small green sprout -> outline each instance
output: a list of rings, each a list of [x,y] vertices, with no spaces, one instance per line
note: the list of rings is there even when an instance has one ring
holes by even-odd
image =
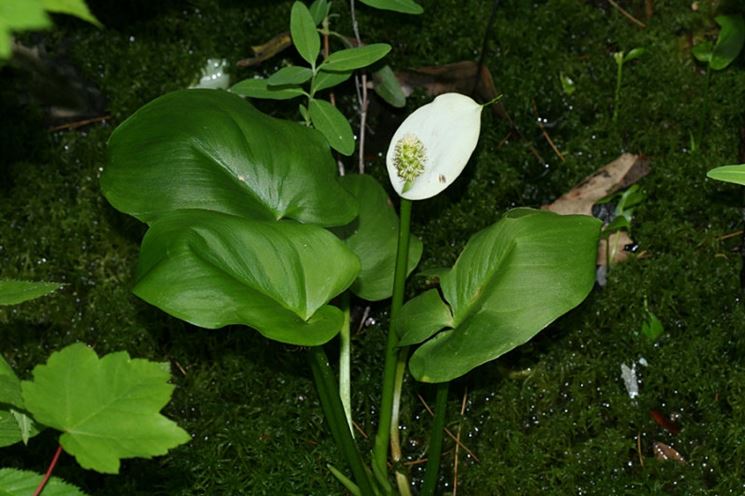
[[[645,295],[644,302],[644,309],[645,319],[640,328],[641,333],[652,342],[656,341],[664,332],[664,327],[660,320],[656,316],[656,315],[649,310],[647,297]]]
[[[562,71],[559,75],[559,77],[563,91],[567,96],[571,96],[575,92],[576,88],[576,84],[574,80],[568,75]]]
[[[617,66],[616,89],[615,87],[614,105],[612,119],[613,123],[617,124],[621,95],[621,89],[623,69],[624,64],[640,57],[647,52],[646,48],[638,47],[626,53],[622,51],[614,52],[613,57]]]

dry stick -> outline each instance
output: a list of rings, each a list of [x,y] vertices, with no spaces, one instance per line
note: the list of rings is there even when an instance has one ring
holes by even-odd
[[[50,132],[54,132],[62,130],[70,130],[85,126],[91,124],[105,121],[111,118],[109,114],[88,119],[72,122],[56,126],[48,129]]]
[[[367,74],[363,72],[360,78],[355,76],[356,85],[358,89],[357,94],[360,107],[360,123],[359,136],[358,159],[358,172],[364,175],[364,156],[367,112],[369,102],[368,98],[367,79]],[[362,44],[355,12],[355,0],[350,0],[350,7],[353,30],[358,47]]]
[[[474,452],[472,451],[464,444],[447,428],[444,428],[445,432],[455,443],[466,451],[477,463],[480,463],[480,459],[476,456]],[[434,413],[431,408],[420,394],[417,393],[417,397],[423,405],[427,412],[432,416],[434,416]]]
[[[467,402],[467,387],[464,392],[460,410],[461,422],[459,422],[458,426],[456,443],[454,451],[454,458],[453,481],[453,487],[452,496],[457,496],[458,476],[459,452],[459,445],[461,436],[462,420],[464,416]]]
[[[32,496],[39,496],[42,492],[45,486],[50,478],[59,458],[62,451],[62,447],[63,446],[59,445],[42,480],[34,492]]]
[[[644,467],[644,460],[642,455],[640,435],[642,435],[641,434],[638,430],[637,439],[637,451],[641,467]]]
[[[359,334],[362,330],[369,315],[371,308],[368,304],[365,308],[357,328],[356,334]]]
[[[542,123],[541,123],[539,114],[534,99],[532,101],[532,109],[536,118],[539,127],[544,137],[555,153],[562,162],[564,162],[565,158],[553,141],[545,129]]]
[[[716,238],[718,242],[719,241],[725,240],[734,237],[744,234],[742,229],[739,230],[726,234],[722,235]]]
[[[613,0],[608,0],[609,4],[617,10],[624,16],[628,19],[633,23],[642,28],[646,28],[646,24],[645,24],[637,19],[635,17],[625,10]]]

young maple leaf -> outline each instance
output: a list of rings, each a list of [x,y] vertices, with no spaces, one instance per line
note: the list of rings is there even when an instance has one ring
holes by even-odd
[[[33,368],[33,381],[23,381],[21,385],[25,406],[37,422],[61,431],[60,443],[64,450],[75,457],[82,467],[104,473],[118,473],[121,458],[148,457],[164,454],[170,449],[190,440],[190,436],[174,422],[158,413],[170,399],[174,386],[168,383],[170,376],[168,364],[151,362],[144,359],[133,359],[125,352],[111,353],[99,359],[95,352],[84,344],[76,343],[52,354],[47,363]]]

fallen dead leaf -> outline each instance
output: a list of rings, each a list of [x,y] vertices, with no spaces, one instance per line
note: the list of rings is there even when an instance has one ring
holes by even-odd
[[[677,462],[681,464],[687,464],[684,458],[678,451],[666,444],[661,442],[655,442],[653,445],[653,452],[656,459],[660,461],[664,461],[671,460]]]
[[[564,215],[577,214],[592,215],[592,206],[600,200],[620,190],[627,188],[649,173],[650,169],[648,159],[642,155],[635,155],[626,153],[599,169],[552,203],[542,208]]]
[[[251,47],[254,54],[254,56],[237,61],[236,64],[239,67],[249,67],[258,65],[272,57],[292,45],[291,37],[289,32],[285,32],[277,35],[265,43]]]

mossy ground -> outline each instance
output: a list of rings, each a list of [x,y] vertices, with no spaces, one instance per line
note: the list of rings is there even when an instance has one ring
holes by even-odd
[[[705,172],[714,166],[736,162],[745,105],[745,58],[711,77],[708,114],[704,115],[704,72],[691,58],[689,40],[712,31],[709,1],[693,12],[690,0],[655,1],[653,18],[646,20],[641,2],[619,2],[648,24],[641,30],[605,2],[504,0],[500,3],[486,59],[505,105],[527,140],[503,141],[509,126],[492,116],[485,117],[480,145],[467,172],[444,197],[414,211],[415,232],[425,241],[423,268],[452,263],[470,234],[496,221],[508,207],[542,205],[624,151],[642,152],[651,158],[652,173],[640,182],[648,197],[637,211],[632,235],[648,256],[614,267],[605,288],[595,290],[586,302],[524,346],[497,361],[481,367],[451,387],[450,427],[480,459],[479,464],[460,455],[457,493],[466,495],[599,494],[745,494],[745,315],[739,283],[739,236],[726,237],[741,228],[742,189],[706,180]],[[63,459],[57,474],[97,495],[298,494],[343,494],[325,464],[343,466],[325,426],[302,351],[265,341],[252,331],[237,328],[209,331],[189,327],[136,299],[130,292],[142,226],[107,206],[97,183],[112,128],[153,97],[191,84],[207,57],[243,58],[253,46],[286,29],[290,2],[209,0],[158,2],[89,1],[106,28],[100,31],[71,19],[57,18],[58,29],[45,35],[49,51],[66,54],[107,97],[111,121],[79,131],[47,132],[39,108],[25,102],[25,76],[3,71],[0,122],[0,250],[3,276],[62,281],[68,285],[54,296],[0,311],[1,350],[23,377],[52,351],[77,340],[91,344],[99,354],[125,348],[133,355],[172,362],[177,390],[166,412],[193,435],[192,442],[159,459],[126,461],[119,476],[102,476],[79,469],[69,457]],[[390,65],[401,68],[477,59],[492,2],[424,0],[425,15],[408,18],[358,7],[363,39],[392,43]],[[371,308],[377,322],[355,338],[355,416],[364,431],[374,433],[386,305]],[[426,387],[409,384],[403,412],[408,455],[415,460],[426,447],[428,418],[414,393],[431,394]],[[23,447],[2,450],[0,465],[44,471],[56,444],[48,432]],[[645,46],[647,55],[625,67],[619,123],[611,123],[615,70],[611,52]],[[644,296],[665,327],[665,334],[653,344],[640,334]],[[641,395],[630,400],[620,377],[620,365],[641,359]],[[649,418],[650,410],[680,414],[681,433],[672,436]],[[672,445],[688,463],[655,461],[651,449],[655,440]],[[453,442],[446,441],[442,490],[452,490]],[[345,2],[334,2],[337,30],[351,32]],[[549,148],[536,123],[541,116],[564,161]],[[576,80],[575,94],[561,92],[560,71]],[[691,132],[695,137],[704,118],[698,152],[690,151]],[[373,175],[384,176],[378,159],[368,166]],[[291,54],[286,53],[265,64],[270,70]],[[539,161],[527,150],[530,142],[545,160]],[[461,397],[467,393],[465,415],[459,416]],[[425,100],[420,95],[410,100],[410,109]],[[252,70],[239,70],[237,78],[252,76]]]

